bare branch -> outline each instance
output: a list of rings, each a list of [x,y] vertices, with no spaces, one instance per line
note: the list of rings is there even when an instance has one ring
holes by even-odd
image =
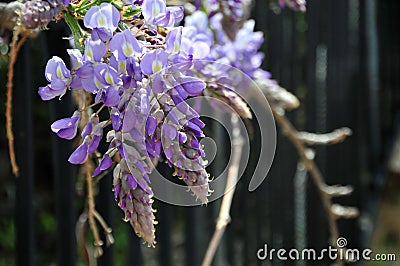
[[[228,169],[227,180],[218,218],[215,230],[211,240],[210,241],[205,255],[203,259],[202,266],[209,266],[212,262],[216,251],[224,233],[227,226],[231,219],[230,216],[230,212],[233,196],[236,188],[236,184],[238,180],[238,175],[240,160],[242,152],[243,141],[238,124],[239,119],[237,115],[233,114],[231,119],[233,128],[232,151],[232,163]]]
[[[93,234],[94,240],[95,252],[94,256],[97,258],[101,256],[103,252],[102,248],[103,242],[100,238],[98,231],[98,229],[95,222],[95,211],[96,213],[95,207],[93,190],[92,175],[92,169],[89,157],[85,164],[85,168],[86,172],[85,172],[87,183],[87,188],[88,210],[88,219],[90,228]]]
[[[352,130],[346,127],[344,127],[335,130],[329,133],[321,134],[312,133],[308,132],[298,132],[297,134],[297,138],[304,143],[308,145],[323,145],[334,144],[339,143],[343,141],[349,136],[352,134]]]
[[[349,186],[342,186],[338,185],[328,186],[326,185],[322,190],[326,193],[332,197],[337,197],[346,196],[350,195],[353,191],[353,187]]]
[[[10,52],[10,58],[8,68],[7,92],[6,97],[7,97],[6,104],[6,131],[8,142],[10,162],[14,176],[19,176],[19,168],[17,163],[16,158],[14,147],[14,136],[12,128],[13,127],[12,122],[12,111],[13,87],[14,67],[17,57],[19,51],[28,36],[27,32],[25,32],[20,40],[18,40],[19,34],[20,32],[18,28],[15,28],[12,40],[10,47],[11,47]]]
[[[341,187],[327,186],[321,173],[312,156],[308,155],[308,149],[302,139],[298,138],[299,133],[290,122],[282,113],[278,112],[273,108],[272,110],[276,121],[297,149],[298,153],[303,161],[304,165],[311,176],[319,191],[323,205],[326,211],[329,225],[332,245],[337,246],[336,240],[339,238],[339,233],[336,221],[339,218],[355,218],[358,214],[358,210],[353,207],[346,207],[332,203],[332,197],[338,194],[349,194],[350,188]],[[339,265],[343,265],[343,261],[339,260],[335,262]]]
[[[357,208],[353,207],[344,206],[337,204],[333,204],[331,207],[331,212],[339,218],[344,218],[349,219],[357,217],[359,215],[359,211]]]

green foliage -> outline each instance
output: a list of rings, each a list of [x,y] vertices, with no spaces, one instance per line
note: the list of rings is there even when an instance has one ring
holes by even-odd
[[[52,216],[52,214],[45,211],[39,213],[39,217],[40,223],[45,233],[55,233],[56,229],[56,221],[53,214]]]
[[[0,246],[5,249],[10,250],[14,249],[15,243],[15,235],[14,237],[15,231],[15,226],[13,221],[12,220],[9,220],[5,221],[3,226],[1,226],[0,233]]]
[[[15,247],[15,225],[13,220],[11,219],[5,219],[1,222],[0,227],[0,251],[1,249],[0,256],[0,266],[5,266],[14,265],[13,251]]]

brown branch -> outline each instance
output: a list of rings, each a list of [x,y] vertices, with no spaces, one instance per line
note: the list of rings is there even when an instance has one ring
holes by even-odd
[[[229,167],[227,176],[227,180],[225,190],[220,209],[215,230],[213,235],[210,241],[205,255],[203,259],[202,266],[209,266],[212,262],[216,251],[224,233],[227,226],[231,219],[229,214],[230,212],[233,196],[236,188],[236,184],[238,180],[238,175],[240,160],[242,152],[243,139],[240,133],[240,130],[238,126],[238,116],[233,113],[231,119],[233,128],[232,151],[232,163]]]
[[[12,40],[10,47],[10,56],[8,70],[7,90],[6,97],[7,97],[6,104],[6,130],[8,142],[10,162],[14,176],[19,176],[19,168],[16,159],[15,151],[14,146],[14,136],[12,128],[12,109],[13,87],[14,67],[17,57],[19,51],[26,39],[28,35],[28,32],[25,32],[21,39],[18,42],[18,37],[20,32],[18,28],[14,32]]]
[[[312,178],[318,189],[322,202],[327,214],[332,244],[337,247],[336,241],[339,237],[339,233],[338,228],[336,221],[339,217],[346,218],[351,218],[358,214],[355,208],[344,207],[339,205],[332,205],[332,195],[326,191],[330,189],[329,188],[324,181],[324,179],[318,167],[312,158],[308,154],[305,144],[302,140],[298,138],[298,132],[291,123],[284,115],[279,113],[272,109],[272,111],[276,121],[283,130],[284,132],[297,149],[299,155],[303,161],[305,166],[307,170],[311,175]],[[337,265],[343,265],[343,261],[337,259]],[[343,207],[339,210],[338,206]]]
[[[102,216],[95,210],[94,210],[93,214],[96,219],[100,224],[102,227],[104,231],[104,233],[106,237],[106,243],[108,247],[114,243],[114,239],[112,234],[112,230],[107,224]]]
[[[90,162],[90,158],[88,158],[85,164],[85,172],[87,184],[87,189],[88,209],[87,214],[90,228],[93,234],[94,240],[95,252],[94,256],[96,258],[100,257],[103,253],[102,247],[103,243],[99,236],[98,229],[95,222],[95,212],[96,214],[95,206],[93,190],[92,177],[92,167]]]

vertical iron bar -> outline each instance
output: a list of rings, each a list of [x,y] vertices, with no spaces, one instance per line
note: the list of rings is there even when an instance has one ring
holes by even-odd
[[[379,158],[379,150],[381,146],[380,126],[379,109],[379,63],[377,30],[376,15],[376,0],[365,0],[364,9],[365,7],[365,27],[366,65],[366,70],[367,86],[369,94],[370,126],[370,142],[373,159],[373,164],[375,168]]]
[[[31,77],[29,47],[29,41],[27,41],[20,51],[20,60],[17,60],[15,67],[14,88],[14,101],[13,105],[14,127],[16,155],[17,160],[20,170],[20,175],[16,179],[16,211],[15,215],[16,223],[16,266],[31,266],[35,265],[35,234],[34,211],[34,197],[33,193],[34,177],[33,133],[32,108],[32,95],[33,91]]]
[[[128,245],[126,248],[128,254],[125,265],[130,266],[139,266],[143,265],[143,257],[141,251],[141,246],[142,246],[140,238],[134,233],[133,228],[129,228],[128,233],[127,231],[128,237]]]
[[[51,139],[52,160],[54,183],[55,208],[57,227],[56,235],[57,257],[57,265],[62,266],[71,266],[76,265],[77,255],[76,247],[75,228],[76,217],[75,210],[75,167],[68,163],[69,152],[73,150],[70,142],[61,139],[52,134]],[[53,101],[49,103],[50,119],[49,123],[66,116],[71,113],[73,108],[72,101],[69,95],[65,95],[62,102],[60,101],[57,102]],[[55,42],[48,46],[48,35],[51,39],[55,38],[49,34],[60,34],[55,31],[40,35],[43,58],[46,60],[50,58],[49,51],[50,46],[56,46]]]
[[[172,235],[173,230],[171,221],[172,217],[171,213],[174,206],[171,206],[167,203],[159,202],[157,211],[158,215],[158,219],[160,222],[157,229],[158,233],[158,237],[159,241],[157,241],[159,246],[159,262],[161,266],[168,266],[172,265],[172,252],[173,252],[171,235]],[[164,163],[161,163],[164,168],[168,166]]]

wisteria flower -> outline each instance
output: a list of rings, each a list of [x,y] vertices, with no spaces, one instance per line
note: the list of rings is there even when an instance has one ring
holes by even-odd
[[[68,160],[70,163],[75,164],[82,164],[87,160],[88,156],[88,144],[89,138],[86,137],[83,142],[70,156]]]
[[[160,14],[165,13],[166,8],[166,4],[165,0],[143,0],[142,7],[142,13],[146,23],[150,25],[155,23],[154,22],[155,18]]]
[[[128,29],[118,33],[111,39],[110,44],[110,50],[113,54],[115,57],[117,61],[123,61],[127,59],[132,57],[135,53],[141,53],[142,50],[137,40]]]
[[[45,87],[40,87],[38,92],[42,99],[43,100],[49,100],[55,98],[55,97],[64,95],[71,81],[71,76],[70,72],[67,68],[63,60],[57,56],[53,56],[48,62],[46,66],[45,73],[46,80],[51,83]]]
[[[157,16],[155,18],[153,22],[155,25],[163,27],[171,27],[182,20],[183,18],[184,9],[183,6],[178,6],[174,7],[167,7],[165,13],[161,13]]]
[[[71,118],[65,118],[55,121],[51,126],[51,130],[55,133],[61,138],[67,139],[70,140],[74,138],[76,136],[79,119],[81,118],[81,113],[77,111],[75,111],[72,116]]]
[[[175,53],[179,52],[181,46],[182,34],[182,28],[184,28],[180,26],[171,30],[167,35],[166,38],[166,51],[169,53]]]
[[[112,36],[112,33],[117,29],[120,19],[120,15],[117,9],[112,4],[108,3],[103,3],[99,6],[94,6],[89,9],[86,14],[84,18],[84,23],[85,27],[92,29],[92,36],[93,40],[100,39],[105,42],[109,40]]]
[[[159,72],[160,71],[165,67],[167,63],[168,55],[163,49],[157,49],[147,53],[144,55],[140,64],[141,69],[143,73],[143,74],[148,75]]]
[[[85,42],[84,59],[86,61],[96,62],[100,62],[106,51],[106,47],[104,43],[99,39],[98,40],[94,40],[91,38],[87,38]]]

